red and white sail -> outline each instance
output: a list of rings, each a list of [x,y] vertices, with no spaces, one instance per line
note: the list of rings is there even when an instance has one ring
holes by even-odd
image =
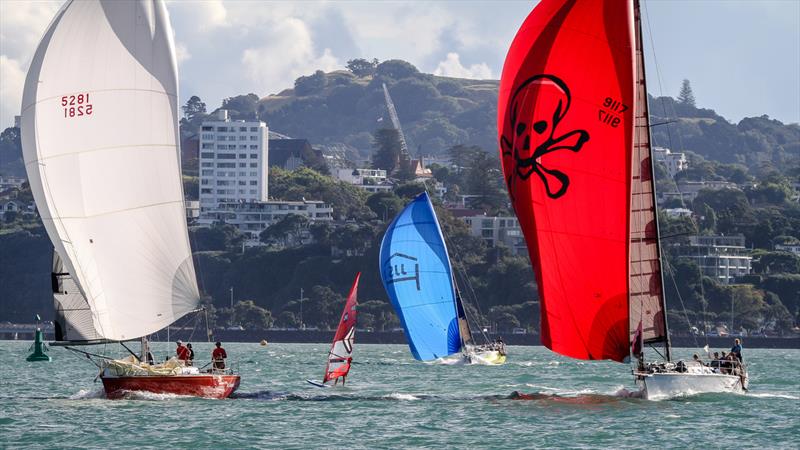
[[[653,274],[658,272],[654,230],[649,217],[654,217],[653,205],[643,200],[652,193],[652,179],[642,175],[649,172],[649,146],[638,138],[640,152],[634,153],[634,118],[645,113],[636,102],[637,67],[635,62],[634,9],[631,0],[542,0],[523,23],[508,52],[500,84],[498,111],[498,132],[503,169],[511,199],[525,236],[538,284],[541,309],[541,339],[547,347],[563,355],[583,359],[608,359],[622,361],[630,355],[632,332],[629,297],[634,293],[647,312],[662,288],[651,283]],[[650,320],[643,325],[645,335],[656,333]]]
[[[347,298],[343,312],[330,350],[323,380],[324,383],[337,378],[347,376],[351,366],[353,350],[355,329],[357,321],[357,289],[360,276],[360,271],[356,277]]]

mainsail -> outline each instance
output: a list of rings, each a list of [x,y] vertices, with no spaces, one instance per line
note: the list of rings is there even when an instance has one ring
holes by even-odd
[[[329,352],[323,383],[341,377],[346,377],[350,369],[352,359],[355,329],[357,320],[357,290],[360,277],[360,272],[358,272],[347,298],[338,327],[337,328],[331,348]]]
[[[403,325],[412,355],[419,360],[432,360],[459,352],[462,345],[456,308],[455,293],[450,262],[443,236],[433,206],[427,193],[422,193],[407,205],[390,224],[382,241],[379,260],[383,284]]]
[[[163,1],[141,0],[135,1],[71,1],[65,4],[50,24],[33,57],[24,87],[21,128],[24,159],[34,199],[54,248],[91,311],[92,328],[102,339],[130,340],[157,331],[193,310],[199,298],[185,220],[178,142],[178,87],[172,28]]]
[[[54,250],[51,276],[55,314],[54,322],[55,341],[59,342],[68,341],[75,343],[80,342],[98,342],[104,339],[94,328],[91,310],[86,300],[71,275],[67,272],[62,260]]]
[[[649,277],[658,267],[643,267],[645,260],[652,263],[651,236],[643,239],[641,226],[631,226],[631,219],[649,224],[643,213],[631,214],[631,189],[642,194],[635,200],[643,211],[649,208],[640,201],[648,190],[640,185],[632,188],[631,181],[641,170],[632,171],[635,105],[634,20],[632,2],[617,0],[542,0],[524,21],[509,50],[501,77],[498,108],[498,132],[503,169],[511,199],[525,236],[537,279],[541,309],[541,337],[543,344],[554,351],[574,358],[625,360],[631,352],[629,292],[655,288],[629,279],[632,263],[637,263],[637,280]],[[639,169],[647,157],[640,155]]]

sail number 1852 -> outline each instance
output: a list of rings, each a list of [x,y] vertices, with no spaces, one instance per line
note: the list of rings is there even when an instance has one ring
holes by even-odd
[[[68,118],[92,115],[93,106],[90,102],[89,93],[84,93],[82,94],[62,96],[61,99],[61,105],[64,111],[64,117]]]

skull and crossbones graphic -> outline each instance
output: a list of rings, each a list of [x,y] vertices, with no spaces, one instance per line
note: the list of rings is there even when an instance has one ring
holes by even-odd
[[[590,138],[586,130],[573,130],[559,136],[556,135],[556,129],[569,110],[571,98],[567,85],[560,78],[547,74],[539,74],[528,79],[518,87],[509,104],[509,120],[504,128],[501,140],[502,156],[511,158],[512,169],[506,179],[509,191],[513,199],[515,179],[526,180],[534,173],[540,178],[544,185],[547,196],[553,199],[557,199],[566,193],[570,181],[568,176],[561,171],[545,167],[540,158],[556,150],[569,150],[577,153]]]

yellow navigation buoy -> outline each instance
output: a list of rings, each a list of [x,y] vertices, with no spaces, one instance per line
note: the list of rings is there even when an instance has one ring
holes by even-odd
[[[261,347],[262,346],[266,346],[268,342],[264,339],[263,338],[260,342]]]

